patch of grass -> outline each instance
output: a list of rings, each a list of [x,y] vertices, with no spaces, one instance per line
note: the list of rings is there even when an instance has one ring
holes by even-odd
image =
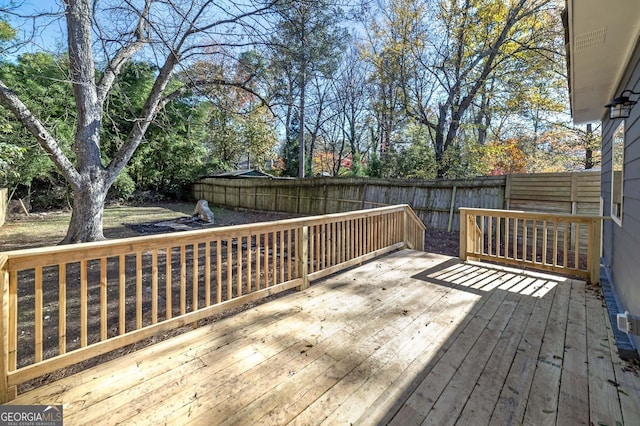
[[[0,252],[14,250],[57,245],[65,236],[71,216],[71,211],[54,211],[56,212],[36,213],[26,216],[21,215],[10,218],[0,228]],[[176,202],[166,202],[166,203],[143,206],[137,205],[119,205],[105,207],[103,224],[104,236],[108,239],[127,238],[141,235],[126,225],[158,222],[191,216],[195,208],[196,203]],[[215,226],[228,226],[284,219],[297,216],[292,214],[273,212],[238,210],[230,210],[209,205],[214,214]]]
[[[54,211],[56,212],[36,213],[26,216],[16,216],[7,220],[4,225],[0,227],[0,251],[5,251],[56,245],[63,239],[66,234],[71,215],[71,211]],[[162,221],[191,215],[195,207],[195,203],[166,203],[161,205],[141,206],[129,206],[125,205],[109,206],[105,208],[103,225],[105,237],[109,239],[124,238],[140,235],[128,228],[127,224]]]

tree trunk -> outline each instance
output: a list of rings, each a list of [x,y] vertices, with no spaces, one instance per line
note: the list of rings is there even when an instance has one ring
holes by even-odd
[[[437,171],[436,172],[436,179],[443,179],[448,169],[448,167],[444,164],[445,142],[444,126],[446,121],[447,107],[445,104],[439,104],[439,115],[436,127],[434,149],[435,147],[435,158]]]
[[[306,74],[307,54],[305,45],[306,43],[306,32],[304,3],[300,3],[297,5],[302,21],[302,25],[300,25],[300,33],[301,51],[302,59],[300,63],[301,67],[300,74],[300,99],[299,106],[300,122],[299,145],[299,178],[304,178],[306,169],[305,158],[305,143],[304,139],[305,125],[305,91],[307,82],[306,79]]]
[[[304,71],[303,69],[301,78],[300,91],[299,111],[300,119],[299,146],[299,178],[304,178],[306,166],[305,161],[305,150],[304,131],[305,109],[305,87],[306,83],[305,78]]]
[[[478,134],[478,144],[481,146],[485,146],[487,139],[487,130],[490,126],[491,122],[491,118],[489,114],[489,108],[490,98],[487,94],[485,89],[483,89],[480,94],[481,96],[479,110],[477,114],[475,123]],[[494,79],[492,78],[490,83],[489,92],[493,92],[494,88]]]
[[[593,136],[592,123],[588,123],[586,131],[585,162],[585,170],[589,170],[594,167],[593,156],[592,144]]]
[[[445,175],[449,168],[444,164],[444,143],[442,134],[438,133],[436,136],[435,153],[436,169],[436,179],[444,179]]]
[[[135,54],[146,45],[154,44],[152,27],[156,25],[152,20],[152,1],[127,2],[127,10],[136,11],[137,21],[123,27],[114,40],[100,39],[93,43],[92,34],[104,35],[94,20],[94,0],[63,0],[66,21],[70,79],[77,113],[73,145],[74,157],[68,157],[56,140],[18,97],[0,79],[0,104],[5,105],[22,124],[34,136],[72,188],[74,201],[72,217],[64,243],[84,242],[104,239],[102,223],[104,204],[108,190],[129,162],[158,111],[189,87],[188,84],[166,95],[167,87],[176,65],[185,57],[192,57],[196,48],[188,39],[218,33],[216,27],[240,25],[252,16],[264,14],[274,6],[275,0],[244,10],[239,7],[225,17],[211,22],[210,8],[217,8],[213,1],[179,15],[171,15],[171,10],[178,11],[178,6],[167,7],[168,15],[162,19],[176,20],[176,25],[171,28],[172,35],[165,34],[167,53],[164,64],[160,68],[142,109],[136,118],[132,129],[107,166],[103,165],[103,155],[100,136],[105,102],[123,66],[132,60]],[[98,55],[104,68],[97,71],[93,51],[94,44],[99,51],[106,41],[109,46],[108,51]]]
[[[97,177],[94,179],[84,179],[78,190],[73,191],[73,207],[72,214],[67,233],[61,244],[69,244],[90,241],[99,241],[105,239],[103,232],[103,214],[105,201],[109,187],[105,183],[105,177]]]

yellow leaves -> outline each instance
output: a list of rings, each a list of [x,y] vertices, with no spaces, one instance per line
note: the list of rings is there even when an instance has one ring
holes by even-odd
[[[424,5],[420,2],[415,0],[390,0],[387,10],[384,14],[375,16],[374,21],[369,23],[369,29],[373,32],[374,38],[382,49],[375,49],[379,51],[383,50],[390,54],[404,54],[414,49],[421,49],[425,42],[425,34],[423,26],[425,13]]]
[[[487,144],[486,151],[487,162],[490,167],[489,175],[500,175],[526,172],[527,162],[526,156],[520,148],[517,139],[510,139],[504,142],[496,141]]]
[[[7,41],[12,39],[15,38],[17,33],[15,29],[11,27],[8,23],[0,18],[0,41]]]

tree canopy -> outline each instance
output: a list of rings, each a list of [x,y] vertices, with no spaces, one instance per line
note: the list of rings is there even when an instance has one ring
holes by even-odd
[[[451,178],[519,172],[573,170],[598,165],[598,128],[576,129],[569,121],[560,9],[564,4],[554,0],[292,0],[197,0],[120,2],[113,0],[64,0],[57,9],[35,12],[15,6],[0,7],[0,184],[33,196],[41,207],[68,204],[74,209],[65,243],[102,239],[102,212],[107,198],[127,199],[140,190],[168,197],[185,196],[194,178],[220,169],[274,167],[271,172],[297,176],[314,174],[428,178]],[[67,39],[66,44],[43,45],[41,29]]]
[[[73,126],[72,153],[65,153],[62,139],[56,136],[46,124],[22,99],[25,95],[0,80],[0,101],[36,139],[72,189],[73,197],[73,211],[65,242],[78,242],[103,239],[102,220],[104,205],[108,191],[127,166],[158,113],[172,101],[195,86],[189,77],[180,81],[175,78],[176,67],[186,71],[189,63],[201,57],[245,44],[246,38],[259,24],[260,18],[271,10],[277,0],[252,0],[244,3],[232,2],[233,7],[226,8],[213,1],[158,2],[151,0],[137,3],[127,2],[92,2],[88,0],[67,0],[63,3],[68,43],[66,74],[71,86],[75,108],[73,120],[68,120]],[[105,121],[105,109],[120,77],[137,55],[151,55],[157,68],[138,111],[131,105],[133,116],[129,128],[122,131],[120,140],[110,156],[105,155],[111,146],[103,144],[102,132]]]

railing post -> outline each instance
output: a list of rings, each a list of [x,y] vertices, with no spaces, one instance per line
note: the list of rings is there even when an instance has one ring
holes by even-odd
[[[308,256],[309,234],[309,226],[304,226],[298,229],[300,235],[298,247],[296,247],[298,263],[298,268],[300,275],[302,279],[302,284],[298,288],[298,290],[304,290],[309,288],[308,263]]]
[[[403,241],[406,248],[419,251],[424,251],[425,243],[425,228],[418,216],[415,213],[410,206],[405,204],[403,207],[402,219],[403,223],[402,229],[403,235]]]
[[[405,247],[410,249],[414,249],[413,245],[410,238],[409,219],[408,214],[409,216],[408,210],[408,206],[404,206],[403,217],[403,241],[405,245]]]
[[[420,251],[424,251],[425,249],[425,239],[426,235],[425,228],[419,227],[420,226],[415,226],[416,232],[418,234],[417,238],[419,239],[416,242],[416,250]]]
[[[5,403],[16,398],[17,394],[17,389],[15,386],[9,387],[8,383],[9,349],[9,273],[6,268],[7,256],[0,255],[0,346],[0,403]]]
[[[460,222],[459,227],[459,256],[462,261],[466,261],[467,245],[467,240],[468,242],[467,233],[467,214],[466,209],[460,207],[459,212],[459,218]]]
[[[588,250],[589,250],[588,254],[590,257],[590,262],[589,281],[593,284],[598,284],[600,281],[600,257],[602,238],[602,220],[599,218],[595,218],[591,220],[590,229],[591,235],[589,239],[591,240],[592,244],[590,244]]]

